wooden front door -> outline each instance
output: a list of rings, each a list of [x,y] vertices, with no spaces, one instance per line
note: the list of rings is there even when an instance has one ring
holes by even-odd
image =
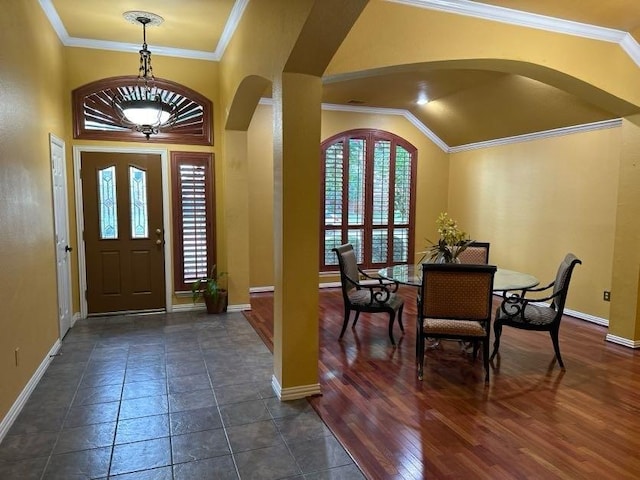
[[[161,309],[166,308],[165,295],[164,255],[161,159],[159,155],[147,154],[131,154],[104,152],[83,152],[81,156],[81,172],[84,218],[84,233],[87,287],[88,314]]]

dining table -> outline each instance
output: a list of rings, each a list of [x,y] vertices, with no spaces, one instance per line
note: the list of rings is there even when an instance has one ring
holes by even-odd
[[[506,292],[518,290],[524,290],[535,287],[539,284],[539,280],[533,275],[503,268],[497,268],[494,278],[493,289],[494,292]],[[422,265],[406,264],[383,267],[378,271],[378,275],[385,279],[411,286],[420,287],[422,283],[421,277],[422,271]]]

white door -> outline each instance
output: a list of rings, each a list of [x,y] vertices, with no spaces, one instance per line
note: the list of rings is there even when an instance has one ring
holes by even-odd
[[[69,245],[68,210],[65,159],[65,142],[54,135],[50,133],[50,153],[52,169],[54,217],[57,275],[59,330],[60,340],[64,337],[71,325],[71,290],[70,253],[72,249]]]

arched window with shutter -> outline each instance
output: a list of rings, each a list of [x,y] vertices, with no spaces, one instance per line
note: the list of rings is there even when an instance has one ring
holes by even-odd
[[[72,97],[73,101],[74,138],[81,139],[152,142],[209,145],[213,145],[212,122],[212,104],[210,100],[193,90],[172,81],[156,78],[154,82],[163,101],[177,106],[177,121],[172,125],[147,139],[143,134],[134,131],[122,125],[113,105],[113,99],[118,93],[124,94],[137,88],[137,76],[122,76],[104,79],[84,85],[73,91]]]
[[[358,129],[340,133],[322,143],[321,152],[322,175],[324,180],[322,189],[320,226],[321,234],[320,271],[337,270],[337,259],[331,248],[346,243],[352,243],[360,268],[373,269],[388,265],[412,262],[414,255],[414,231],[417,149],[399,136],[379,130]]]

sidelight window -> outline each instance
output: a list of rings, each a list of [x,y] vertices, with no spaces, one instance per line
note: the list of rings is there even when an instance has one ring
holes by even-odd
[[[185,291],[190,290],[191,284],[200,278],[206,277],[215,263],[214,240],[214,201],[212,171],[212,155],[207,153],[172,152],[172,170],[174,209],[173,220],[174,240],[174,282],[176,291]]]

